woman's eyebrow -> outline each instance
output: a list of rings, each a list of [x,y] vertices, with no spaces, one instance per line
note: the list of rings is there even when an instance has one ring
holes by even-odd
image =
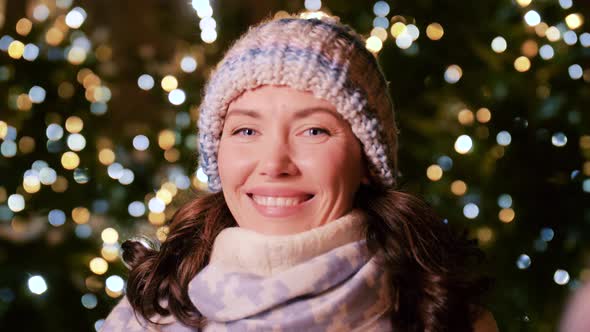
[[[295,119],[299,119],[304,118],[316,113],[322,113],[327,114],[339,120],[342,120],[340,114],[323,107],[313,107],[309,108],[306,108],[295,111],[293,116]],[[226,116],[226,121],[233,115],[239,116],[237,115],[245,116],[257,119],[261,118],[263,116],[259,112],[255,110],[245,109],[231,109]]]
[[[231,116],[238,115],[245,116],[254,118],[258,119],[261,118],[261,114],[254,110],[242,109],[233,109],[227,113],[226,118],[226,122]]]

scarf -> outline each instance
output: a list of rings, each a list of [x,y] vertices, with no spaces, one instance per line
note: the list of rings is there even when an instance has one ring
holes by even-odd
[[[243,228],[235,227],[224,229],[215,239],[209,264],[190,281],[188,291],[190,299],[208,321],[205,332],[229,331],[379,331],[390,332],[391,328],[387,313],[390,307],[389,288],[385,274],[368,251],[362,230],[367,217],[361,210],[354,210],[348,214],[327,224],[298,234],[283,236],[263,235]],[[103,332],[140,332],[147,331],[190,332],[196,330],[182,324],[172,316],[163,317],[156,315],[150,319],[160,325],[155,325],[147,322],[136,314],[125,295],[110,313],[99,330]]]
[[[189,284],[188,294],[191,300],[208,321],[205,332],[224,331],[392,331],[387,313],[390,307],[389,291],[385,271],[379,267],[368,251],[362,230],[366,216],[361,210],[354,210],[346,215],[322,226],[301,233],[290,235],[263,235],[247,229],[236,227],[224,229],[215,239],[209,264],[195,276]]]

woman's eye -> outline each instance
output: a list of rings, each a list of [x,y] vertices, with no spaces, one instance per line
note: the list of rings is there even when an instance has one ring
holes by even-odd
[[[249,128],[242,128],[233,132],[233,135],[237,135],[236,134],[243,136],[253,136],[255,132],[253,129]]]
[[[327,130],[320,128],[310,128],[305,131],[311,136],[317,136],[323,134],[329,134]]]

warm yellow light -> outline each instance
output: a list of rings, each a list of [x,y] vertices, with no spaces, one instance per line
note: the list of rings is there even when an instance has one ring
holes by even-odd
[[[169,130],[162,130],[159,134],[158,139],[158,143],[160,147],[164,150],[167,150],[173,147],[175,143],[175,135],[173,131]]]
[[[56,27],[51,27],[47,32],[45,36],[45,40],[48,44],[52,46],[56,46],[60,44],[63,41],[64,37],[64,32],[58,28]]]
[[[462,109],[458,114],[458,120],[460,124],[465,125],[469,125],[473,124],[474,120],[474,115],[472,111],[468,109]]]
[[[113,244],[117,243],[119,236],[118,232],[114,229],[109,227],[109,228],[104,229],[101,233],[101,237],[104,243],[107,244]]]
[[[90,75],[94,75],[92,71],[88,68],[83,68],[79,70],[76,76],[77,81],[81,84],[83,84],[86,89],[88,85],[84,84],[84,80]]]
[[[169,92],[177,88],[178,87],[178,83],[177,79],[173,76],[171,75],[167,75],[162,79],[161,84],[162,89],[168,92]]]
[[[100,257],[95,257],[90,261],[89,266],[91,271],[96,274],[101,275],[105,273],[108,269],[108,265],[107,261]]]
[[[165,217],[165,213],[162,212],[158,213],[150,212],[148,215],[148,220],[149,220],[151,224],[158,226],[162,225],[164,224],[166,219]]]
[[[515,217],[515,213],[513,209],[511,208],[504,208],[500,210],[499,215],[499,219],[504,223],[509,223],[513,221]]]
[[[546,32],[549,27],[545,22],[541,22],[541,23],[535,26],[534,28],[536,33],[538,37],[543,38],[546,36]]]
[[[426,30],[426,33],[429,39],[434,40],[438,40],[442,38],[444,34],[444,30],[442,26],[438,23],[433,23],[429,24]]]
[[[377,37],[383,42],[386,40],[388,35],[387,30],[382,27],[374,27],[371,32],[371,36],[373,36]]]
[[[558,28],[552,26],[548,28],[547,28],[545,32],[545,34],[548,40],[552,42],[558,41],[561,37],[561,34]]]
[[[79,166],[80,162],[80,159],[78,155],[74,152],[70,151],[66,152],[62,155],[61,160],[62,165],[65,169],[72,170]]]
[[[66,15],[62,14],[60,14],[55,18],[54,25],[56,27],[65,33],[70,29],[67,25],[65,21],[65,19]]]
[[[6,122],[2,121],[0,121],[0,138],[4,139],[6,136],[8,132],[8,124]]]
[[[427,177],[432,181],[437,181],[441,179],[443,174],[443,172],[442,168],[438,165],[432,165],[427,168]]]
[[[164,242],[166,239],[168,235],[169,231],[169,227],[167,226],[162,226],[157,229],[156,234],[157,237],[160,242]]]
[[[103,258],[109,262],[113,262],[117,260],[119,256],[119,251],[117,247],[115,246],[104,246],[101,250],[101,254]]]
[[[105,102],[105,103],[109,101],[111,97],[111,92],[109,88],[105,86],[97,86],[93,92],[93,96],[96,101],[101,102]]]
[[[476,117],[479,122],[482,123],[486,123],[490,121],[491,119],[491,113],[489,109],[487,108],[480,108],[476,113]]]
[[[164,153],[164,157],[168,162],[173,163],[177,162],[180,158],[180,152],[179,150],[175,148],[173,148],[166,150]]]
[[[28,94],[24,93],[22,94],[20,94],[17,98],[16,105],[17,103],[17,108],[22,111],[29,111],[32,107],[32,102]]]
[[[77,116],[71,116],[69,117],[68,117],[65,123],[66,130],[71,133],[79,133],[83,128],[84,123],[83,123],[82,119]]]
[[[523,56],[519,56],[514,62],[514,66],[517,71],[521,72],[525,72],[529,70],[531,66],[531,62],[530,61],[527,57]]]
[[[105,286],[105,291],[108,296],[112,298],[116,298],[120,297],[123,293],[122,291],[113,291],[106,287]]]
[[[8,195],[6,189],[2,186],[0,186],[0,203],[4,203],[7,199]]]
[[[156,194],[156,197],[160,198],[167,206],[172,200],[172,194],[167,190],[163,188],[159,190],[158,190]]]
[[[366,41],[366,47],[370,52],[375,53],[379,52],[382,48],[383,45],[381,39],[380,39],[376,36],[370,36]]]
[[[26,18],[22,18],[17,22],[16,27],[16,32],[20,35],[25,36],[29,34],[32,28],[32,22]]]
[[[176,185],[174,183],[170,182],[167,182],[162,185],[162,188],[166,190],[173,196],[175,196],[177,193],[178,189]]]
[[[35,193],[39,191],[41,187],[41,184],[38,178],[28,176],[30,177],[26,177],[23,181],[23,188],[27,193],[31,194]]]
[[[51,185],[52,190],[55,192],[61,193],[66,191],[68,187],[68,182],[66,178],[62,176],[58,176],[55,182],[52,184]]]
[[[96,88],[96,86],[89,86],[85,92],[85,98],[90,102],[95,102],[97,101],[94,95],[94,92]]]
[[[101,82],[101,79],[95,74],[88,70],[87,72],[81,73],[80,74],[82,78],[82,82],[83,86],[87,89],[92,89],[90,88],[100,86]]]
[[[21,42],[17,40],[14,40],[9,44],[8,53],[11,58],[16,59],[20,59],[22,56],[24,51],[24,47],[25,45]]]
[[[484,245],[489,243],[493,238],[493,233],[492,229],[486,226],[482,227],[477,230],[477,237],[480,244]]]
[[[400,22],[396,22],[391,26],[390,31],[393,37],[397,38],[399,36],[407,30],[407,27],[404,23]]]
[[[522,54],[527,57],[531,58],[536,56],[538,52],[538,45],[536,41],[531,39],[529,39],[522,44],[521,49]]]
[[[81,64],[86,60],[87,54],[86,50],[80,47],[76,46],[73,46],[69,51],[67,55],[67,60],[72,64],[77,65]]]
[[[90,217],[90,213],[88,209],[84,207],[77,207],[72,210],[71,216],[72,214],[72,219],[78,224],[84,224],[88,222]]]
[[[533,0],[517,0],[517,2],[521,7],[525,7],[529,5],[532,1]]]
[[[91,275],[85,279],[85,286],[91,291],[96,292],[102,289],[104,285],[102,281],[97,277],[93,275]]]
[[[286,11],[282,10],[278,10],[274,15],[274,19],[290,18],[290,14]]]
[[[108,148],[105,148],[100,150],[99,155],[99,159],[100,163],[107,166],[111,164],[115,161],[115,154],[112,150]]]
[[[196,176],[191,176],[191,184],[196,190],[203,191],[207,190],[208,186],[208,184],[200,181]]]
[[[583,171],[584,175],[589,176],[590,176],[590,161],[586,161],[585,163],[584,161],[583,167]],[[2,202],[1,198],[0,201],[1,202]]]
[[[565,19],[567,25],[570,29],[574,30],[578,28],[583,25],[584,20],[582,15],[578,13],[573,13],[568,15],[567,15]]]
[[[460,180],[456,180],[452,182],[451,187],[451,191],[454,195],[459,196],[460,196],[464,195],[467,191],[467,185],[464,181]]]
[[[23,136],[19,141],[19,149],[23,154],[27,154],[33,152],[35,148],[35,142],[33,138],[29,136]]]

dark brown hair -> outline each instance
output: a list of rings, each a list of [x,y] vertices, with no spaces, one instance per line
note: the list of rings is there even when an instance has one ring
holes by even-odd
[[[413,195],[401,191],[370,186],[362,186],[357,193],[355,204],[369,214],[366,230],[367,243],[371,252],[379,257],[390,278],[392,307],[390,314],[393,329],[397,331],[451,331],[455,332],[472,331],[472,326],[481,313],[481,302],[484,294],[491,286],[491,279],[480,276],[478,266],[485,258],[482,251],[478,249],[474,240],[468,240],[466,232],[458,233],[452,230],[425,201]],[[188,296],[188,283],[208,262],[214,239],[224,228],[236,225],[221,192],[196,198],[180,208],[171,220],[168,238],[162,244],[160,250],[150,249],[138,242],[129,240],[123,243],[123,259],[131,269],[127,285],[127,296],[136,313],[149,320],[155,313],[163,316],[172,315],[187,326],[201,327],[206,323]],[[168,303],[166,307],[161,305],[162,300]]]

